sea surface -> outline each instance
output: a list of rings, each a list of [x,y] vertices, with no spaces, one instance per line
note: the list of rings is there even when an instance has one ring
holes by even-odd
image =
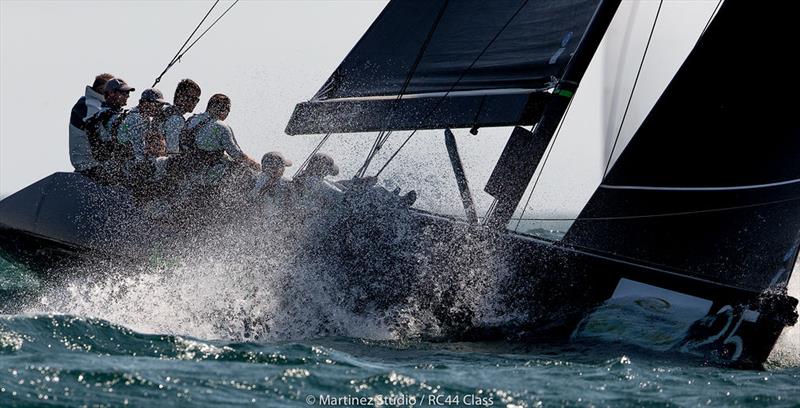
[[[800,406],[800,341],[797,330],[786,332],[765,371],[745,371],[705,366],[693,357],[661,353],[645,346],[596,333],[579,336],[570,344],[533,346],[524,344],[428,342],[409,336],[398,338],[385,330],[380,319],[322,312],[313,305],[314,297],[291,304],[251,305],[232,308],[223,305],[234,303],[235,293],[225,285],[225,277],[236,274],[223,266],[202,272],[187,266],[163,266],[126,277],[88,280],[79,277],[57,289],[42,284],[28,270],[0,259],[0,285],[5,303],[19,301],[26,305],[16,312],[0,316],[0,406],[138,406],[143,407],[232,406],[290,407],[329,406],[485,406],[508,407],[567,406],[583,407],[698,406]],[[282,307],[288,311],[270,321],[272,335],[249,340],[247,319],[242,320],[242,310],[256,309],[256,313],[278,313]],[[635,310],[626,310],[624,305],[610,305],[599,314],[617,318],[613,332],[630,331]],[[29,294],[23,300],[13,299],[21,291]],[[667,336],[673,328],[663,327]]]

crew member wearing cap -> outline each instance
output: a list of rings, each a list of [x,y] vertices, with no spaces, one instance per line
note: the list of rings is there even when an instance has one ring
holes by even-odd
[[[201,114],[192,116],[187,122],[186,130],[190,134],[194,134],[194,145],[192,150],[189,154],[195,166],[208,167],[216,167],[220,164],[227,166],[232,163],[243,165],[257,171],[261,170],[260,164],[244,153],[236,141],[232,128],[227,124],[222,122],[229,116],[231,108],[231,100],[224,94],[215,94],[209,100],[206,111]]]
[[[154,120],[166,103],[163,98],[163,94],[158,89],[146,89],[142,93],[137,106],[132,108],[122,123],[117,135],[117,141],[125,152],[123,159],[141,161],[147,158],[154,158],[166,155],[163,138]]]
[[[331,156],[323,153],[316,153],[310,157],[305,168],[294,177],[294,182],[297,184],[303,184],[312,179],[312,178],[321,179],[329,175],[334,176],[338,175],[339,169]]]
[[[335,176],[339,174],[339,169],[331,156],[321,153],[316,153],[310,157],[305,168],[296,175],[292,182],[292,193],[296,200],[299,207],[308,207],[307,209],[323,208],[334,204],[342,199],[343,195],[343,190],[325,179],[326,176]]]
[[[261,162],[262,171],[257,177],[255,186],[249,195],[253,199],[264,198],[272,204],[282,204],[282,200],[287,198],[288,192],[288,180],[282,178],[286,168],[292,166],[292,162],[284,158],[282,154],[278,152],[269,152],[263,155]]]
[[[118,175],[118,170],[115,158],[118,154],[116,141],[119,129],[128,113],[123,108],[127,103],[130,92],[136,90],[120,78],[112,78],[106,84],[104,90],[104,101],[100,111],[86,120],[86,130],[93,158],[99,163],[98,177],[103,181],[113,181]]]
[[[165,155],[163,139],[158,130],[154,119],[159,113],[165,103],[162,93],[156,89],[146,89],[142,93],[137,106],[131,109],[121,125],[117,137],[117,154],[115,158],[121,170],[120,175],[125,185],[133,189],[134,193],[138,195],[156,193],[155,185],[151,181],[156,172],[157,157]]]

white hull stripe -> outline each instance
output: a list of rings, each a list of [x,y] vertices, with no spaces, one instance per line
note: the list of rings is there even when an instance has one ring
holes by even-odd
[[[651,186],[626,186],[603,184],[600,185],[601,188],[627,190],[647,190],[670,191],[723,191],[742,190],[768,188],[793,184],[800,183],[800,179],[794,179],[780,182],[761,184],[735,186],[715,187],[673,187]]]

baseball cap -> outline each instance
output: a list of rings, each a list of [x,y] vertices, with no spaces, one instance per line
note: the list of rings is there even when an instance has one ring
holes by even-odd
[[[310,173],[322,176],[329,175],[335,176],[339,174],[339,169],[331,156],[323,153],[315,153],[309,160],[307,168]]]
[[[273,151],[264,154],[261,160],[262,168],[271,168],[279,166],[288,167],[292,166],[292,162],[284,157],[280,152]]]
[[[167,103],[163,98],[162,92],[154,88],[150,88],[143,91],[140,98],[140,101],[157,102],[163,104]]]
[[[107,93],[115,91],[135,91],[135,88],[129,86],[126,81],[120,78],[113,78],[107,82],[105,86],[104,92]]]

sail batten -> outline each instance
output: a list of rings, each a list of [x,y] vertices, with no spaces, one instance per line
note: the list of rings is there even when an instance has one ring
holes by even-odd
[[[392,0],[353,49],[312,99],[298,105],[287,128],[288,134],[427,128],[518,125],[536,123],[529,105],[538,103],[561,75],[572,56],[600,0],[567,0],[556,2],[544,0],[478,0],[430,1]],[[438,98],[442,108],[421,105],[411,99]],[[486,95],[488,99],[474,103],[455,99]],[[323,103],[347,103],[359,101],[358,110],[344,104],[334,108]],[[381,103],[384,99],[392,101],[391,116]],[[447,106],[460,108],[456,116]],[[428,109],[424,115],[414,114],[420,109]],[[334,124],[322,127],[319,123],[327,121]],[[380,125],[380,118],[388,122]]]

